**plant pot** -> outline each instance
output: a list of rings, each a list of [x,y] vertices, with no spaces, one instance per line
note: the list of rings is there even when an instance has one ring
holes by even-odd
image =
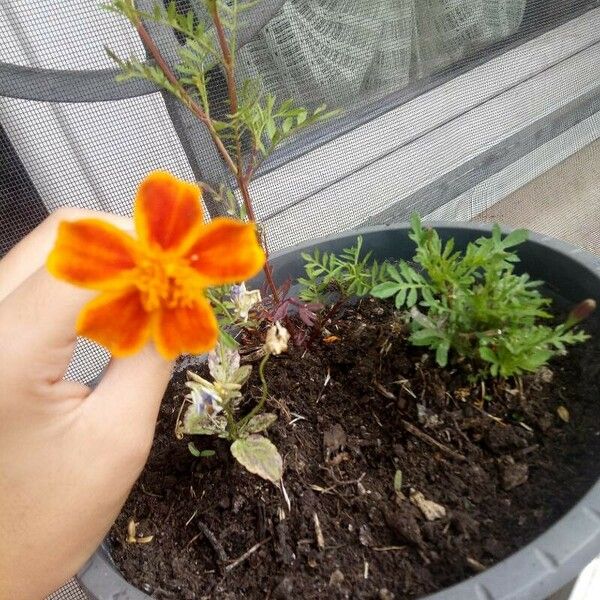
[[[597,482],[581,500],[555,524],[531,543],[489,569],[454,586],[428,596],[426,600],[539,600],[544,599],[574,578],[600,551],[600,482]],[[573,303],[589,297],[600,299],[600,260],[582,250],[545,236],[532,234],[519,250],[522,270],[547,283],[549,288]],[[375,259],[410,259],[414,253],[414,243],[407,238],[407,225],[393,225],[348,232],[291,248],[272,256],[272,261],[276,277],[281,283],[289,277],[295,279],[303,274],[303,262],[299,253],[319,248],[323,251],[338,252],[354,243],[359,232],[364,238],[364,247],[373,251]],[[79,582],[93,600],[141,600],[149,597],[126,582],[112,563],[107,550],[101,547],[78,574]],[[481,225],[432,223],[444,240],[454,236],[458,249],[489,231],[490,227]],[[600,333],[597,317],[590,325],[596,334]],[[597,402],[599,398],[590,398],[590,402]]]

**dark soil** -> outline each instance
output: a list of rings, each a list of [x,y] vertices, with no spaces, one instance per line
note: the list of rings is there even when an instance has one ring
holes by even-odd
[[[600,429],[600,353],[597,337],[551,365],[551,369],[517,383],[471,387],[461,364],[442,371],[423,351],[406,345],[404,332],[388,306],[370,299],[347,311],[330,333],[340,339],[317,343],[307,352],[297,350],[270,360],[266,370],[270,388],[269,408],[281,417],[268,433],[284,458],[284,482],[291,501],[291,512],[277,487],[244,471],[231,456],[223,440],[195,437],[197,447],[217,450],[212,458],[194,458],[173,433],[178,410],[185,392],[183,375],[175,379],[165,398],[150,459],[111,534],[112,555],[126,579],[156,598],[181,600],[207,598],[234,599],[296,598],[411,599],[444,588],[489,567],[532,540],[570,508],[586,492],[599,475]],[[429,522],[416,503],[415,491],[445,508],[445,515]],[[154,537],[150,543],[126,543],[127,525],[131,518],[138,522],[137,535]],[[247,387],[249,398],[260,397],[256,372]],[[402,472],[401,494],[394,492],[396,471]],[[258,548],[239,564],[231,563],[259,544]],[[567,422],[556,413],[560,406],[566,409]]]

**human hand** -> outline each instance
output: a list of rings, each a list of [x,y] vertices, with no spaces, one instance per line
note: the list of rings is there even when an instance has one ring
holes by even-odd
[[[64,209],[51,216],[19,244],[0,263],[0,599],[24,600],[44,598],[76,573],[98,546],[121,509],[148,456],[160,402],[171,373],[172,364],[162,359],[150,345],[136,356],[112,361],[98,386],[93,391],[81,384],[62,380],[76,342],[75,321],[80,309],[95,294],[54,279],[45,269],[45,260],[54,242],[59,221],[101,216],[124,229],[133,229],[128,219],[82,210]]]

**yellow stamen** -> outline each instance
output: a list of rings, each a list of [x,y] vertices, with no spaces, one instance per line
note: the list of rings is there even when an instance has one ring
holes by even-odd
[[[138,259],[135,280],[135,285],[140,291],[142,303],[146,311],[152,311],[162,308],[190,307],[194,305],[203,292],[202,286],[198,282],[199,277],[194,270],[190,268],[186,259],[179,257],[163,255],[159,256],[144,256]]]

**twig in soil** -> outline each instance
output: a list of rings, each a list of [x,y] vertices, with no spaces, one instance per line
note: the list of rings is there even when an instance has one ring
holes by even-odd
[[[471,558],[472,557],[467,557],[466,560],[467,563],[475,572],[480,573],[486,570],[486,567],[481,563],[475,559]]]
[[[142,492],[146,495],[157,498],[162,498],[163,496],[161,495],[150,492],[149,492],[145,489],[143,484],[142,483],[140,487]]]
[[[317,404],[321,399],[325,391],[325,389],[330,382],[331,380],[330,370],[328,366],[327,373],[327,374],[325,378],[323,386],[316,400]]]
[[[292,425],[297,422],[301,420],[307,420],[305,416],[299,415],[295,413],[290,413],[295,417],[293,420],[289,421],[288,426]]]
[[[390,400],[396,400],[396,398],[395,394],[394,394],[388,390],[381,384],[375,380],[373,383],[373,386],[378,393],[384,397]]]
[[[482,408],[476,405],[478,404],[474,403],[473,402],[473,406],[480,412],[485,416],[489,417],[500,425],[502,426],[506,426],[506,424],[501,418],[491,414],[487,412]]]
[[[281,491],[285,501],[288,508],[288,512],[291,512],[291,502],[289,496],[285,487],[283,483],[283,479],[280,482]]]
[[[460,461],[466,461],[466,457],[454,451],[408,422],[402,419],[401,418],[401,423],[405,430],[425,442],[438,448],[441,452],[454,459]]]
[[[228,556],[223,547],[209,528],[200,520],[197,525],[201,533],[194,536],[186,546],[190,546],[196,539],[202,535],[206,538],[215,552],[220,562],[226,562],[229,560]]]
[[[185,527],[187,527],[195,517],[197,515],[198,511],[197,509],[191,516],[185,524]]]
[[[399,380],[392,382],[395,384],[399,384],[406,393],[407,393],[415,399],[417,399],[417,397],[415,393],[406,385],[406,384],[410,383],[408,379],[399,379]]]
[[[275,397],[269,397],[268,404],[275,406],[283,416],[285,420],[289,421],[293,413],[291,413],[286,403],[283,399]]]
[[[313,513],[313,518],[315,531],[315,535],[317,543],[319,550],[323,550],[325,546],[325,542],[320,523],[318,516],[316,512]]]
[[[465,433],[461,430],[459,425],[456,419],[452,417],[452,421],[457,432],[462,439],[466,441],[468,445],[472,445],[471,441]],[[461,446],[461,451],[462,449],[462,444]]]
[[[398,551],[401,551],[406,550],[407,546],[385,546],[383,547],[376,547],[370,548],[374,551],[379,552]]]
[[[313,484],[310,484],[309,487],[315,491],[322,493],[330,493],[338,487],[341,486],[352,485],[360,483],[366,474],[367,473],[362,473],[360,477],[356,479],[348,481],[341,481],[336,479],[331,473],[329,469],[325,469],[330,473],[330,475],[335,482],[335,484],[326,488]]]
[[[232,570],[238,566],[247,559],[262,546],[272,539],[269,537],[253,546],[247,551],[238,558],[226,566],[224,570],[228,572]]]
[[[383,426],[380,420],[374,412],[372,410],[372,415],[379,426],[379,427],[383,428]]]

